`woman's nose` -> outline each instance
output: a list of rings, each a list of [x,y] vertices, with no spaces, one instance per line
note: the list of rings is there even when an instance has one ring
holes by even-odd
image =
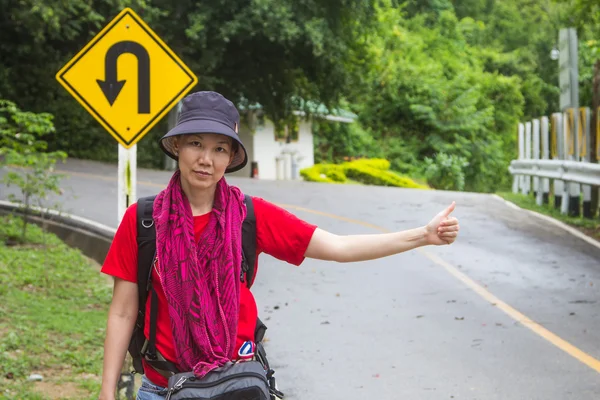
[[[198,155],[198,161],[202,164],[206,164],[210,165],[212,162],[212,160],[210,156],[210,152],[205,149],[201,149]]]

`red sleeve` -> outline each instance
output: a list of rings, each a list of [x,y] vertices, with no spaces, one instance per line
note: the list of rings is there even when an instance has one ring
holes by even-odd
[[[137,248],[136,233],[137,227],[136,223],[137,213],[137,203],[134,203],[127,209],[119,226],[116,232],[109,250],[100,272],[132,282],[137,282]]]
[[[309,223],[300,219],[286,210],[262,199],[262,198],[253,197],[253,201],[257,226],[257,253],[263,252],[288,263],[298,266],[304,261],[305,257],[304,255],[314,232],[317,226]]]

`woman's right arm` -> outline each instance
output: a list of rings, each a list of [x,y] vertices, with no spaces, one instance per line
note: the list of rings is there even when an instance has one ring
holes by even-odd
[[[114,400],[117,384],[125,358],[137,316],[138,310],[138,288],[136,283],[130,282],[119,278],[115,278],[113,294],[112,300],[108,315],[107,329],[104,347],[104,358],[102,380],[102,386],[100,394],[100,400]]]

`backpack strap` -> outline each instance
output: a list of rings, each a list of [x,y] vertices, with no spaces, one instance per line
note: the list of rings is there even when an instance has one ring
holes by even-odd
[[[167,378],[180,372],[175,364],[167,360],[157,351],[156,346],[157,315],[158,311],[158,301],[156,289],[152,286],[151,291],[151,302],[149,338],[145,343],[141,353],[145,358],[146,362],[162,375]]]
[[[144,331],[145,315],[145,308],[147,296],[150,289],[151,279],[151,270],[155,253],[155,231],[152,216],[153,203],[155,196],[140,198],[137,203],[136,226],[136,237],[138,249],[138,273],[137,277],[138,287],[138,313],[134,329],[128,349],[132,357],[134,371],[141,374],[144,372],[142,361],[142,352],[145,341]]]
[[[244,283],[244,276],[248,288],[251,288],[255,277],[256,251],[257,244],[256,233],[256,217],[254,211],[253,201],[251,196],[245,195],[244,201],[247,209],[247,214],[242,225],[242,265],[241,278]]]
[[[141,313],[144,313],[146,303],[147,295],[149,291],[151,282],[151,272],[156,254],[156,232],[152,215],[153,211],[153,203],[156,196],[151,196],[140,198],[137,203],[137,234],[138,256],[138,274],[137,278],[138,286],[138,305]]]

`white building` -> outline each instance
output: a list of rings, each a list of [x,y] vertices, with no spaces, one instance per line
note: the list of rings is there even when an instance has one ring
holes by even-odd
[[[356,115],[343,111],[337,111],[335,115],[314,113],[310,119],[305,117],[303,112],[295,112],[298,117],[298,125],[294,127],[287,126],[276,134],[273,122],[265,118],[260,118],[260,111],[248,111],[246,117],[247,123],[241,123],[239,134],[248,154],[248,163],[243,169],[231,174],[235,176],[252,177],[260,179],[281,180],[300,179],[300,170],[314,165],[314,148],[311,118],[324,118],[326,120],[350,123],[354,121]]]

